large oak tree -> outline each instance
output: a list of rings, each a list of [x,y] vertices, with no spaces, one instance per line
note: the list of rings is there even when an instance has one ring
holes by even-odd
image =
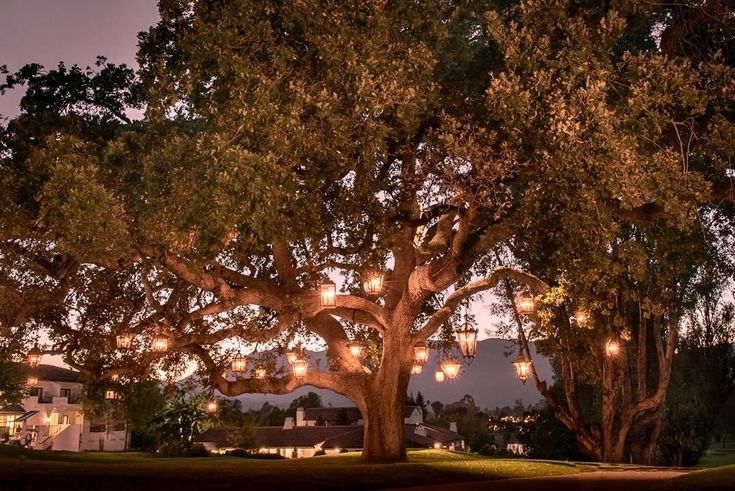
[[[626,224],[655,221],[670,234],[690,229],[699,205],[727,195],[722,176],[732,148],[732,70],[721,60],[665,56],[637,38],[653,31],[656,17],[622,1],[618,10],[568,2],[345,2],[328,6],[311,2],[254,2],[240,1],[161,2],[161,22],[140,36],[139,78],[125,78],[126,70],[106,65],[75,80],[64,70],[19,72],[9,84],[28,83],[24,112],[3,132],[3,203],[10,211],[2,216],[3,297],[15,312],[2,322],[7,329],[35,329],[42,321],[66,360],[100,382],[119,374],[139,375],[163,357],[169,364],[192,357],[222,394],[286,393],[304,384],[333,390],[353,400],[365,418],[364,457],[372,462],[405,460],[402,410],[415,346],[445,327],[461,303],[507,279],[541,293],[561,283],[571,253],[586,253],[568,245],[586,241],[599,259],[624,232]],[[264,379],[223,374],[233,354],[232,340],[261,344],[261,351],[278,350],[302,336],[317,336],[327,347],[328,363],[312,367],[301,381],[283,369]],[[160,333],[170,338],[168,355],[142,350],[115,354],[115,333],[132,331],[141,340]],[[319,305],[318,284],[339,273],[344,283],[333,308]],[[605,446],[613,431],[605,426],[589,452],[603,460],[620,460],[622,454]],[[384,291],[371,297],[360,285],[372,273],[384,273]],[[371,343],[372,356],[356,359],[347,346],[356,336]],[[38,306],[26,306],[30,290],[39,286],[52,293]],[[129,122],[124,108],[145,103],[146,118]],[[499,250],[513,250],[522,269],[499,263]],[[682,151],[683,140],[703,150]]]

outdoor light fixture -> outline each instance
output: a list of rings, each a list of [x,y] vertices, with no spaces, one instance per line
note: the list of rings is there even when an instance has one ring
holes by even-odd
[[[231,363],[231,371],[237,375],[241,375],[245,373],[247,369],[248,363],[247,358],[240,353],[233,359]]]
[[[258,367],[253,370],[253,374],[254,378],[258,379],[262,379],[266,378],[267,373],[266,369],[262,367]]]
[[[207,402],[206,407],[206,411],[209,413],[216,413],[218,409],[218,403],[216,399],[211,399]]]
[[[29,376],[27,380],[27,386],[31,387],[37,385],[38,383],[38,378],[34,376]]]
[[[308,365],[307,361],[301,358],[297,358],[292,364],[293,373],[295,378],[300,381],[304,378],[308,370]]]
[[[366,279],[363,283],[363,287],[366,293],[373,296],[378,296],[382,293],[383,289],[383,275],[378,273],[373,273],[368,275]]]
[[[444,382],[445,378],[445,374],[444,371],[440,368],[438,368],[435,372],[435,381],[440,383]]]
[[[116,400],[118,397],[117,391],[110,389],[105,391],[105,399],[110,400]]]
[[[28,363],[31,368],[35,368],[39,366],[43,355],[37,344],[35,344],[28,353],[27,358]]]
[[[524,385],[529,377],[531,372],[532,366],[531,360],[522,353],[520,353],[513,362],[517,377],[521,380]]]
[[[584,310],[580,309],[575,312],[573,318],[575,322],[576,322],[578,326],[583,327],[587,327],[589,323],[590,317],[588,313]]]
[[[534,300],[532,295],[526,291],[523,291],[516,299],[516,308],[518,313],[522,315],[528,315],[533,314],[535,309],[535,305]]]
[[[411,375],[419,375],[422,373],[423,367],[421,364],[414,364],[411,369]]]
[[[347,345],[352,355],[357,358],[361,357],[362,354],[365,348],[365,344],[361,342],[356,340],[351,342]]]
[[[441,362],[441,369],[445,375],[449,380],[454,380],[458,376],[460,371],[461,365],[453,356],[450,356]]]
[[[421,365],[425,364],[428,360],[429,356],[429,351],[428,347],[425,343],[420,341],[414,345],[413,349],[414,353],[414,357],[413,358],[415,363]]]
[[[325,307],[336,307],[336,284],[329,280],[325,280],[320,286],[320,306]]]
[[[168,346],[169,342],[167,336],[160,335],[153,338],[152,344],[152,348],[153,352],[159,353],[163,353],[168,351]]]
[[[472,326],[469,322],[465,322],[461,328],[457,330],[457,337],[459,346],[463,357],[470,359],[475,357],[477,345],[477,340],[479,329]]]
[[[621,349],[619,344],[617,341],[610,339],[612,340],[608,340],[605,346],[605,351],[607,356],[610,357],[615,357],[620,353],[620,349]]]
[[[126,350],[132,348],[133,335],[130,333],[123,333],[116,336],[116,341],[117,349],[122,350]]]
[[[286,353],[286,358],[289,364],[293,365],[295,361],[299,359],[300,357],[300,353],[296,349]]]

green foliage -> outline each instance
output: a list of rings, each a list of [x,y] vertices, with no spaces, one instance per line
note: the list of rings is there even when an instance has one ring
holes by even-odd
[[[18,403],[25,395],[27,389],[25,385],[26,379],[26,368],[20,364],[6,361],[0,361],[0,404],[2,405],[14,403]]]
[[[154,419],[153,424],[160,436],[162,443],[172,445],[175,450],[177,445],[184,449],[192,448],[194,438],[202,430],[206,420],[206,414],[202,408],[204,401],[203,395],[191,395],[177,388]]]
[[[165,399],[157,381],[147,380],[132,384],[130,394],[125,403],[126,417],[131,433],[131,448],[146,450],[154,449],[160,440],[157,430],[156,418],[162,410],[165,404]]]
[[[321,396],[315,392],[309,391],[306,395],[300,396],[294,399],[290,404],[286,411],[286,416],[295,416],[297,408],[302,408],[306,409],[311,408],[319,408],[323,407]]]

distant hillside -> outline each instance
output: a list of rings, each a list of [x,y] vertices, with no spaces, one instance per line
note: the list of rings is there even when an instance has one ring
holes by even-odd
[[[426,400],[448,403],[459,400],[466,394],[472,395],[478,406],[491,409],[497,406],[512,406],[517,399],[521,399],[526,404],[536,403],[541,398],[531,381],[524,386],[516,377],[512,364],[515,353],[507,358],[503,353],[515,348],[511,341],[497,339],[485,339],[478,343],[477,356],[469,366],[464,366],[458,379],[452,382],[436,383],[433,378],[437,363],[437,353],[433,352],[421,375],[412,377],[408,393],[421,391]],[[325,405],[340,406],[354,406],[351,401],[331,391],[305,386],[287,395],[247,394],[237,397],[245,408],[260,407],[264,402],[283,407],[288,406],[293,399],[310,391],[320,394]],[[548,360],[534,353],[535,366],[542,378],[550,381],[552,372]],[[323,352],[312,353],[312,360],[326,358]]]

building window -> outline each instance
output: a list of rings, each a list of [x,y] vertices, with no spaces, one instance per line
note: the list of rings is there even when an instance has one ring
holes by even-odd
[[[37,396],[39,399],[39,401],[42,397],[43,393],[43,389],[40,387],[34,387],[30,389],[30,395],[33,396]]]
[[[60,391],[60,395],[61,397],[65,397],[68,399],[70,399],[71,395],[71,389],[67,388],[62,388]]]

